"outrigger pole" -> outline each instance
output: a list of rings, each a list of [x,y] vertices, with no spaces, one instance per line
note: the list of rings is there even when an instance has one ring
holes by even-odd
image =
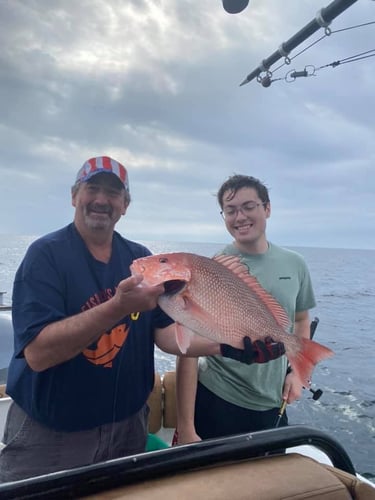
[[[273,64],[283,57],[287,58],[290,52],[322,27],[326,29],[333,19],[339,16],[344,11],[358,0],[334,0],[327,6],[319,11],[314,19],[305,26],[287,41],[281,44],[278,50],[266,59],[264,59],[260,65],[247,76],[240,86],[247,84],[263,72],[267,72]]]

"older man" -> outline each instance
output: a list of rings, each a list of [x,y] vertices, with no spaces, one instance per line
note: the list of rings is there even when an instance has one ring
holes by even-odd
[[[7,392],[13,399],[8,415],[3,441],[5,445],[0,454],[0,480],[9,481],[98,462],[144,451],[147,437],[148,407],[146,402],[154,383],[154,343],[170,353],[179,354],[172,320],[157,307],[157,299],[164,290],[162,285],[153,287],[139,286],[143,276],[131,276],[129,267],[133,260],[151,253],[146,247],[124,238],[114,230],[116,223],[126,212],[130,202],[128,174],[124,166],[114,159],[105,156],[88,159],[78,172],[72,191],[72,202],[75,210],[74,223],[32,242],[16,274],[13,292],[13,317],[15,348],[8,374]],[[187,355],[216,354],[221,353],[221,346],[196,337]]]

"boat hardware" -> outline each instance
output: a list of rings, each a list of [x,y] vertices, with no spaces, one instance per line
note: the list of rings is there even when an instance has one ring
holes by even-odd
[[[27,498],[63,498],[77,498],[97,493],[103,490],[166,476],[199,468],[236,460],[248,460],[258,457],[266,452],[271,453],[286,448],[304,445],[314,446],[327,454],[334,467],[355,475],[355,469],[347,453],[340,443],[327,433],[304,426],[290,426],[286,427],[205,440],[185,445],[140,454],[58,472],[23,480],[0,484],[0,498],[14,499]]]

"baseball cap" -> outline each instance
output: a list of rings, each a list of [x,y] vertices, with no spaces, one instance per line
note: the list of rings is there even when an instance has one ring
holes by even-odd
[[[115,160],[107,156],[102,156],[96,157],[90,159],[85,162],[78,172],[76,178],[76,183],[85,182],[87,181],[97,174],[102,173],[110,173],[116,175],[121,182],[125,190],[129,192],[129,185],[128,174],[126,168],[122,164]]]

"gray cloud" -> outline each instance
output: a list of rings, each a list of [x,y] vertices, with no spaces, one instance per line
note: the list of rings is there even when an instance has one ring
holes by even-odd
[[[271,78],[281,78],[266,89],[256,82],[238,87],[246,75],[317,14],[317,3],[310,0],[300,0],[297,9],[294,0],[255,0],[239,15],[227,15],[218,1],[206,0],[123,1],[117,0],[58,1],[6,0],[0,3],[0,15],[2,19],[0,65],[0,136],[1,214],[6,213],[1,228],[2,233],[41,234],[71,221],[70,188],[77,170],[89,156],[109,154],[128,165],[133,202],[118,229],[132,238],[225,242],[229,238],[223,227],[215,197],[219,185],[234,172],[259,176],[270,188],[273,209],[268,236],[279,244],[375,248],[374,160],[373,85],[375,74],[373,57],[334,68],[321,66],[371,49],[375,25],[346,30],[350,26],[373,21],[375,4],[370,0],[358,1],[331,24],[333,33],[275,72]],[[289,70],[298,69],[315,67],[315,76],[288,83],[283,79]],[[304,45],[323,35],[321,31]]]

